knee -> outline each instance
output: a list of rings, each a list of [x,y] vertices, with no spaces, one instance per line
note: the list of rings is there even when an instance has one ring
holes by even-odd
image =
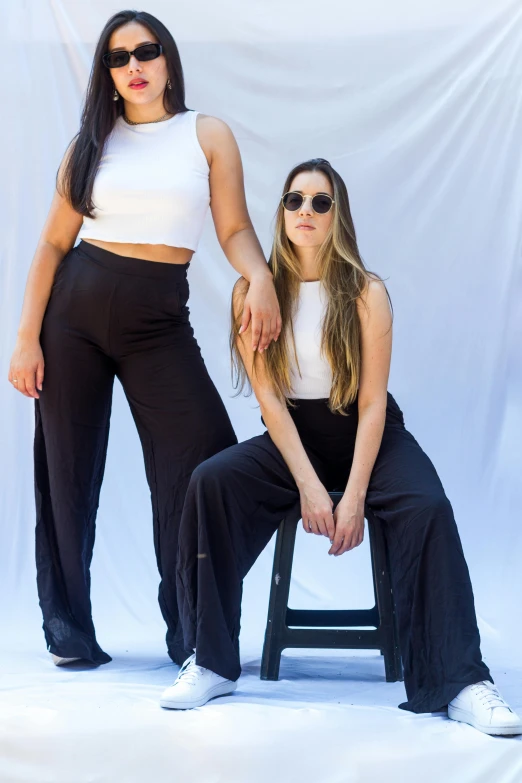
[[[223,459],[222,453],[218,453],[199,464],[192,473],[190,484],[192,489],[203,489],[223,483],[226,475],[230,473],[230,467],[225,459]]]
[[[410,534],[416,539],[423,550],[430,553],[430,557],[440,556],[446,563],[455,562],[451,559],[457,551],[462,555],[462,546],[459,533],[451,504],[441,487],[441,490],[429,494],[424,498],[422,511],[418,513],[413,522],[413,529]]]
[[[213,463],[215,457],[211,457],[198,465],[193,471],[190,482],[190,487],[194,488],[206,485],[215,472]]]
[[[186,534],[188,530],[195,530],[207,521],[206,509],[219,503],[220,490],[215,467],[215,458],[211,457],[198,465],[192,473],[188,486],[184,501],[181,525],[182,534]]]
[[[417,498],[412,519],[416,527],[425,528],[435,524],[438,528],[445,525],[454,526],[454,521],[453,510],[450,502],[441,487],[422,492]]]
[[[429,492],[424,499],[425,506],[430,513],[431,516],[436,517],[453,518],[453,512],[451,504],[444,492],[442,488],[436,490]]]
[[[419,499],[414,514],[409,525],[410,533],[421,536],[423,540],[427,538],[430,539],[434,535],[442,541],[448,537],[453,537],[456,529],[455,521],[451,505],[442,488],[439,490],[431,491],[422,495]]]

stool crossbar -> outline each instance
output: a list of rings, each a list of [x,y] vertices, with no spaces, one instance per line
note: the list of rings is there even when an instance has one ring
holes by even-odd
[[[278,680],[281,654],[285,648],[379,649],[384,658],[386,682],[403,681],[403,675],[394,602],[389,571],[387,547],[380,521],[367,512],[375,599],[375,605],[372,609],[328,610],[296,610],[288,607],[288,601],[297,524],[300,519],[300,509],[296,508],[295,512],[281,522],[277,534],[267,621],[261,667],[261,680]],[[338,492],[329,492],[335,507],[344,493]]]

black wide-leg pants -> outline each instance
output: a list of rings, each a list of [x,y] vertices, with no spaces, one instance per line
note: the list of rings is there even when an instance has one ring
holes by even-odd
[[[366,505],[382,523],[390,554],[392,583],[396,601],[407,701],[399,706],[416,713],[441,710],[464,686],[492,677],[482,659],[471,583],[452,509],[434,467],[413,436],[405,429],[403,416],[395,400],[389,393],[384,434],[367,492]],[[234,681],[240,675],[239,644],[242,581],[282,520],[299,502],[299,493],[288,467],[267,432],[227,449],[201,464],[194,472],[186,496],[182,518],[178,564],[178,597],[186,647],[196,649],[196,663]],[[298,400],[296,409],[289,408],[304,446],[321,481],[329,491],[346,487],[352,461],[358,420],[356,402],[348,408],[348,417],[330,413],[325,400]]]
[[[172,659],[180,664],[191,651],[184,649],[176,599],[176,562],[180,520],[185,494],[193,469],[211,455],[237,442],[224,406],[208,374],[189,321],[187,267],[120,256],[82,241],[77,247],[70,251],[59,266],[42,326],[41,341],[45,363],[45,376],[40,399],[36,400],[35,463],[37,582],[45,635],[49,651],[63,657],[79,657],[98,664],[112,660],[97,644],[90,603],[90,569],[95,533],[95,521],[105,464],[114,377],[120,379],[140,436],[152,502],[154,544],[160,577],[159,602],[167,627],[167,648]],[[115,520],[123,532],[125,521]]]

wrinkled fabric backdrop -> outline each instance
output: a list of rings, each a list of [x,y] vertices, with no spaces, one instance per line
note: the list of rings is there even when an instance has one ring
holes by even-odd
[[[430,3],[340,0],[287,2],[272,0],[177,3],[149,0],[144,7],[168,25],[179,46],[186,79],[188,107],[222,118],[231,126],[242,151],[249,211],[266,254],[269,250],[274,216],[286,174],[295,163],[316,156],[327,157],[347,182],[361,253],[367,265],[386,279],[395,311],[393,360],[389,387],[404,412],[406,424],[435,464],[454,508],[473,582],[485,658],[503,665],[516,660],[520,640],[522,464],[522,299],[521,295],[522,131],[522,8],[517,0],[441,0]],[[6,378],[20,313],[26,275],[51,201],[57,167],[77,127],[95,42],[107,18],[122,6],[103,0],[81,3],[74,0],[9,0],[4,14],[2,152],[0,193],[1,429],[0,458],[0,623],[3,649],[45,651],[35,583],[32,446],[34,403],[13,391]],[[158,578],[153,551],[150,503],[138,437],[120,387],[116,385],[107,465],[101,499],[92,572],[92,604],[98,638],[104,649],[147,641],[162,655],[164,630],[156,599]],[[230,294],[236,276],[218,245],[210,216],[190,270],[192,320],[208,369],[222,395],[240,440],[263,431],[255,399],[233,397],[227,340]],[[291,596],[294,607],[328,608],[372,605],[368,542],[340,559],[327,558],[328,541],[299,534]],[[266,615],[273,541],[245,582],[242,646],[260,654]]]

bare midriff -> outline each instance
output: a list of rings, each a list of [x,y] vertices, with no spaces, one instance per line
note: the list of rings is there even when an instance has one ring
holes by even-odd
[[[194,253],[192,249],[176,247],[160,244],[155,245],[149,244],[107,242],[102,240],[86,239],[82,240],[118,255],[162,263],[177,264],[185,264],[190,261]]]

